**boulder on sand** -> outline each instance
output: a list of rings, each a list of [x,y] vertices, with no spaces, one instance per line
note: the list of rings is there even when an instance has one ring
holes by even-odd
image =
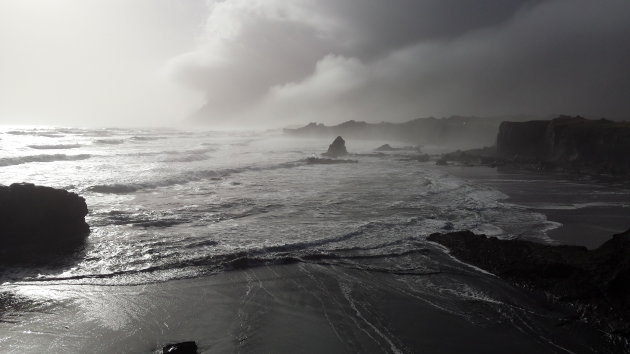
[[[337,157],[347,155],[348,153],[346,148],[344,139],[340,136],[338,136],[329,147],[327,152],[322,154],[323,156],[332,157]]]
[[[53,257],[67,255],[72,253],[82,246],[90,230],[85,220],[88,210],[84,199],[76,194],[63,190],[23,183],[6,186],[0,186],[0,264],[31,263],[42,263]]]

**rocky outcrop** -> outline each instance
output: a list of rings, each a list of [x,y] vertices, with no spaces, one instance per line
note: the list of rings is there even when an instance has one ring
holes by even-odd
[[[9,186],[0,186],[0,264],[31,263],[39,263],[44,262],[50,258],[69,254],[73,252],[83,244],[89,232],[89,227],[85,220],[88,210],[84,199],[76,194],[63,190],[23,183]]]
[[[163,354],[198,354],[198,347],[194,341],[187,341],[189,342],[184,342],[165,345],[162,350]]]
[[[573,246],[554,246],[535,243],[522,240],[500,240],[494,237],[488,237],[467,231],[430,235],[427,239],[446,246],[456,258],[492,273],[517,285],[536,291],[541,291],[557,302],[570,305],[577,312],[578,318],[594,325],[605,332],[626,337],[630,336],[630,230],[616,235],[597,249],[588,251],[585,247]]]
[[[379,152],[400,151],[420,151],[420,147],[416,146],[393,147],[390,144],[384,144],[375,149],[375,151]]]
[[[484,147],[486,148],[474,149],[464,151],[458,150],[454,152],[443,154],[436,162],[437,165],[448,165],[449,162],[453,162],[460,165],[469,166],[476,166],[480,165],[489,166],[496,166],[502,164],[501,159],[496,156],[496,147]]]
[[[333,143],[329,145],[328,151],[322,154],[323,156],[332,157],[338,157],[343,156],[348,154],[345,144],[345,143],[344,139],[340,136],[336,136],[338,137],[333,141]]]
[[[384,144],[374,150],[377,151],[396,151],[401,150],[398,148],[394,148],[392,147],[388,144]]]
[[[630,173],[630,122],[617,122],[604,119],[596,120],[591,120],[580,117],[568,117],[564,116],[548,121],[512,122],[504,122],[500,125],[497,140],[497,156],[512,162],[535,162],[548,169],[556,168],[581,172],[598,173],[623,174]]]

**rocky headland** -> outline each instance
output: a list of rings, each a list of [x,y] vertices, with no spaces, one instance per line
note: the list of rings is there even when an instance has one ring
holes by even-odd
[[[462,261],[476,266],[521,287],[544,295],[555,303],[568,307],[575,317],[566,321],[583,321],[610,335],[612,339],[627,340],[630,335],[630,230],[623,233],[614,235],[611,239],[595,250],[589,250],[585,247],[564,245],[558,246],[542,244],[521,240],[502,240],[466,231],[430,235],[427,240],[439,243],[448,248],[453,256]]]
[[[565,171],[589,174],[627,175],[630,171],[630,122],[620,122],[603,119],[592,120],[581,117],[562,116],[549,121],[542,120],[522,122],[502,122],[499,128],[495,145],[491,147],[455,152],[443,155],[440,163],[454,162],[466,165],[488,165],[495,166],[508,165],[550,171]]]
[[[83,245],[90,231],[89,227],[85,220],[88,210],[84,199],[76,194],[63,190],[23,183],[6,186],[0,186],[0,264],[6,265],[19,264],[37,264],[44,263],[54,258],[71,254]]]

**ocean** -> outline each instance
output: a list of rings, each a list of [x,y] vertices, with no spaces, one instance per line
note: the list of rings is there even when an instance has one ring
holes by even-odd
[[[562,225],[546,216],[544,209],[581,208],[577,197],[570,206],[538,200],[537,207],[513,200],[495,184],[464,178],[432,162],[417,162],[408,158],[413,152],[374,154],[374,149],[387,141],[346,140],[353,164],[309,165],[306,159],[324,152],[334,137],[324,139],[287,137],[278,132],[224,132],[210,131],[1,127],[0,132],[0,184],[27,182],[69,190],[85,197],[89,210],[87,221],[92,230],[84,249],[55,267],[2,268],[0,347],[12,353],[41,352],[149,352],[172,340],[197,340],[203,352],[412,352],[456,352],[476,342],[473,352],[499,352],[521,341],[521,352],[597,352],[598,334],[575,335],[554,325],[563,315],[549,309],[494,276],[453,259],[443,247],[425,240],[429,234],[466,230],[506,239],[519,238],[546,243],[558,242],[548,235]],[[627,188],[621,186],[607,188],[612,198],[587,202],[627,209]],[[400,306],[386,307],[389,299],[397,298],[409,311],[426,314],[431,323],[415,324]],[[565,196],[596,185],[558,179],[548,182],[566,187]],[[460,344],[441,338],[460,326],[468,332]],[[259,314],[272,308],[286,316],[282,325]],[[296,295],[292,300],[278,300],[273,291]],[[518,186],[537,180],[521,173]],[[296,324],[287,326],[294,317],[306,316]],[[434,147],[423,147],[428,154],[441,151]],[[304,339],[286,347],[296,336]],[[321,307],[309,320],[307,313]],[[294,333],[289,339],[278,333]],[[303,332],[298,328],[311,322]]]

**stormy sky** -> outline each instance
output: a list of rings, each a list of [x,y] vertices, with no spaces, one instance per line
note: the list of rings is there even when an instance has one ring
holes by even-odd
[[[0,7],[0,120],[57,124],[163,124],[184,121],[204,122],[212,126],[277,126],[314,121],[332,123],[352,119],[374,121],[402,121],[423,116],[475,115],[486,116],[521,114],[538,115],[567,114],[630,119],[630,0],[474,0],[225,0],[221,1],[115,0],[1,0]]]

